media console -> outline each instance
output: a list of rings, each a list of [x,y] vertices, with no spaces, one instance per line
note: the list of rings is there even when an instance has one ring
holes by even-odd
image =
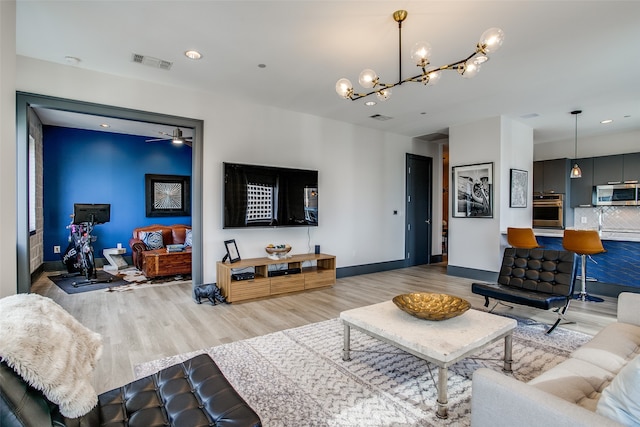
[[[292,292],[301,291],[334,285],[336,281],[336,269],[335,256],[324,254],[300,254],[277,260],[271,259],[266,257],[262,258],[246,259],[233,263],[225,262],[217,262],[217,284],[228,302],[234,302],[272,296]],[[235,270],[247,269],[245,268],[254,268],[254,278],[245,280],[234,280],[232,276]],[[272,271],[284,270],[289,274],[273,275]],[[279,268],[269,270],[269,266],[282,266]],[[304,266],[307,262],[310,266]]]

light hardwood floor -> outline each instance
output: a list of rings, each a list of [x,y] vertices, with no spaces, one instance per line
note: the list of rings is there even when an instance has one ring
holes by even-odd
[[[137,364],[165,357],[338,317],[341,311],[388,300],[398,294],[416,291],[447,293],[467,299],[474,308],[484,310],[484,298],[471,293],[472,280],[446,275],[446,265],[434,264],[338,279],[337,284],[333,287],[248,302],[211,306],[208,302],[198,305],[191,297],[191,284],[167,285],[153,285],[123,292],[109,292],[102,290],[69,295],[57,287],[44,274],[32,285],[32,292],[52,298],[86,326],[102,335],[104,347],[103,354],[94,374],[94,386],[99,394],[134,380],[133,367]],[[562,326],[593,335],[616,318],[617,298],[606,298],[604,303],[572,302],[567,315],[568,319],[577,323]],[[495,312],[507,312],[549,324],[556,320],[555,313],[519,306],[509,309],[500,305]]]

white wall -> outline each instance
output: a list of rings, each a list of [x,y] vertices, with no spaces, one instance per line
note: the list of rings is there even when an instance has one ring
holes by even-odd
[[[15,102],[16,30],[15,20],[16,8],[16,1],[2,0],[0,4],[0,154],[0,183],[0,200],[7,204],[0,211],[0,223],[4,229],[2,243],[0,247],[0,271],[2,271],[2,279],[0,283],[0,298],[9,295],[15,294],[17,281],[16,258],[17,236],[15,224],[17,219],[16,210],[8,207],[15,206],[16,196],[16,155],[15,134],[16,106]]]
[[[452,211],[449,220],[449,266],[484,271],[494,272],[499,270],[504,245],[502,233],[509,226],[531,226],[531,207],[524,209],[509,207],[510,169],[514,168],[529,171],[529,194],[531,194],[532,182],[533,131],[530,127],[503,117],[496,117],[466,124],[450,127],[449,147],[450,168],[464,165],[493,162],[494,171],[493,180],[493,218],[454,218]],[[454,193],[452,181],[451,185],[450,200]]]
[[[264,247],[270,243],[290,243],[297,254],[312,251],[315,244],[320,244],[323,252],[336,254],[339,267],[404,259],[404,235],[405,153],[424,154],[426,146],[415,146],[410,138],[265,106],[221,98],[214,94],[169,87],[22,57],[17,57],[17,90],[34,93],[204,120],[203,175],[203,235],[204,280],[215,281],[215,262],[224,256],[223,240],[235,238],[242,258],[265,256]],[[276,229],[222,230],[222,161],[317,169],[319,173],[319,227],[307,229]],[[393,215],[393,210],[398,210],[400,215]]]
[[[577,158],[585,158],[637,152],[640,151],[640,131],[631,131],[588,137],[582,137],[578,136],[578,143]],[[575,156],[575,138],[568,140],[563,140],[534,145],[534,161],[564,158],[569,158],[573,159]]]
[[[500,117],[487,119],[479,122],[452,126],[449,131],[449,147],[450,167],[482,163],[493,162],[494,172],[493,184],[494,198],[493,206],[494,212],[493,218],[454,218],[452,210],[449,220],[449,245],[448,264],[452,267],[460,267],[485,271],[495,271],[499,264],[500,230],[500,219],[501,204],[495,200],[496,195],[500,195],[502,190],[500,181],[501,131]],[[450,200],[454,193],[454,182],[450,183]]]
[[[532,205],[531,201],[533,186],[533,129],[529,126],[513,120],[502,118],[501,124],[502,128],[501,161],[500,178],[501,184],[500,203],[501,207],[500,224],[501,231],[506,231],[507,227],[531,227],[532,221]],[[510,179],[511,169],[523,170],[528,172],[528,187],[527,191],[528,201],[526,208],[510,208]]]

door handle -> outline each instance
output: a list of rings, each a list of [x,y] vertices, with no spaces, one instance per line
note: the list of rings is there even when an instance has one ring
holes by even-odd
[[[431,220],[429,219],[428,219],[424,221],[426,222],[424,223],[431,224]]]

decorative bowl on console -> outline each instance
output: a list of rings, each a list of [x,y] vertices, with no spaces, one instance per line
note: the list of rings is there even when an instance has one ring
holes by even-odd
[[[393,301],[397,307],[410,314],[421,319],[437,321],[449,319],[460,315],[467,311],[471,306],[469,302],[461,298],[445,294],[427,293],[411,293],[398,295],[393,298]]]
[[[268,245],[265,249],[268,254],[269,254],[269,258],[281,258],[286,257],[288,252],[291,250],[291,246],[286,244],[281,244],[283,245]]]

